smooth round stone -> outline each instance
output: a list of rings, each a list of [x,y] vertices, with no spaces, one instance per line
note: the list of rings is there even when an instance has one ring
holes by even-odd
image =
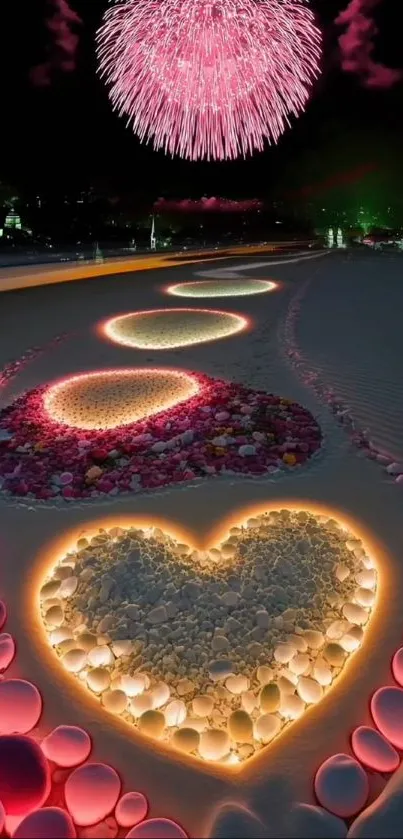
[[[14,659],[16,650],[14,641],[11,635],[7,633],[2,633],[0,636],[0,672],[4,672],[9,666]]]
[[[247,677],[243,675],[232,675],[225,681],[225,686],[229,692],[235,695],[239,695],[245,691],[249,689],[249,681]]]
[[[187,839],[187,835],[183,829],[176,823],[169,819],[159,818],[144,821],[132,828],[126,836],[126,839]]]
[[[196,716],[205,717],[210,716],[214,706],[214,701],[212,697],[206,695],[204,696],[198,696],[193,699],[192,706],[193,712]]]
[[[68,650],[61,658],[62,663],[69,672],[76,673],[80,672],[84,667],[86,663],[86,653],[82,650],[77,648]]]
[[[310,665],[310,657],[306,654],[302,653],[296,655],[289,663],[289,668],[291,672],[298,676],[302,675],[303,673],[307,672]]]
[[[347,620],[353,624],[363,625],[367,622],[368,618],[368,614],[365,609],[358,605],[353,603],[346,603],[342,610],[344,616]]]
[[[186,727],[174,732],[172,741],[175,748],[185,753],[195,752],[198,748],[200,740],[200,733],[194,729],[189,727]]]
[[[258,682],[262,685],[268,684],[273,678],[273,671],[269,666],[262,665],[257,668],[256,674]]]
[[[25,734],[32,730],[37,724],[42,712],[42,698],[37,688],[29,682],[21,679],[10,679],[0,683],[0,710],[1,734],[12,734],[14,733]]]
[[[91,670],[87,672],[87,683],[90,689],[95,693],[102,693],[103,691],[108,689],[110,682],[110,676],[108,671],[100,667],[98,667]]]
[[[323,655],[326,661],[331,665],[335,667],[339,667],[343,665],[346,657],[346,653],[340,645],[333,642],[326,645],[323,651]]]
[[[32,810],[42,806],[49,794],[50,788],[50,775],[48,763],[40,747],[35,741],[28,737],[20,735],[13,735],[9,736],[0,736],[0,800],[7,815],[12,816],[23,816]]]
[[[319,802],[323,807],[335,815],[344,818],[349,818],[357,814],[365,806],[369,792],[369,783],[366,773],[357,760],[346,754],[336,754],[325,761],[320,767],[315,776],[314,785],[315,792]]]
[[[280,690],[277,684],[273,682],[264,685],[259,694],[259,701],[260,707],[263,713],[273,713],[277,711],[280,706],[281,696]]]
[[[116,806],[115,813],[116,820],[121,827],[131,828],[141,822],[146,818],[148,811],[148,802],[146,798],[142,793],[136,792],[128,792],[121,797]]]
[[[42,742],[42,749],[47,758],[61,767],[68,768],[77,766],[85,761],[90,754],[92,745],[90,736],[85,730],[76,726],[61,725],[54,729]]]
[[[186,706],[184,702],[180,700],[174,700],[168,704],[164,712],[165,720],[167,727],[180,726],[185,720],[187,715],[187,711]]]
[[[395,687],[384,687],[377,690],[373,696],[371,702],[371,714],[376,725],[379,730],[389,742],[399,750],[403,750],[403,689]]]
[[[394,772],[400,764],[400,759],[398,754],[391,744],[376,730],[366,726],[361,726],[354,731],[352,737],[352,748],[357,759],[366,766],[375,771],[384,773]]]
[[[403,648],[400,648],[395,654],[392,661],[392,669],[393,675],[396,681],[399,685],[403,687]]]
[[[13,839],[74,839],[77,835],[73,822],[69,814],[59,807],[48,807],[31,812],[19,825],[13,835]]]
[[[280,644],[274,648],[274,657],[276,661],[283,664],[287,664],[293,657],[295,653],[294,647],[289,644]]]
[[[324,642],[324,637],[322,632],[314,630],[306,630],[303,637],[304,637],[308,645],[312,649],[318,649],[323,646]]]
[[[152,709],[145,712],[140,716],[139,723],[139,730],[146,735],[158,739],[162,737],[165,727],[165,717],[163,713]]]
[[[113,690],[108,690],[104,692],[102,698],[102,702],[105,708],[111,713],[119,715],[123,713],[126,709],[128,703],[128,699],[124,691],[119,689]]]
[[[73,771],[66,781],[65,788],[65,798],[67,807],[75,823],[82,828],[98,823],[108,816],[115,807],[121,790],[121,782],[118,774],[112,767],[101,763],[88,763]]]
[[[301,677],[298,683],[297,688],[298,694],[305,703],[310,704],[314,704],[320,701],[323,693],[321,685],[313,679],[306,677]]]
[[[257,740],[263,743],[268,743],[277,735],[281,727],[281,723],[279,718],[268,713],[259,716],[254,725],[254,735]]]
[[[207,835],[212,839],[263,839],[268,836],[267,829],[252,811],[243,806],[232,803],[227,803],[213,811],[212,818]]]
[[[225,731],[217,729],[209,729],[201,733],[199,747],[199,752],[202,757],[207,760],[219,760],[226,756],[230,749],[230,739],[228,735]]]
[[[282,696],[280,708],[280,712],[283,717],[294,720],[299,718],[304,711],[305,705],[303,701],[299,696],[291,694]]]
[[[228,731],[233,740],[240,743],[246,743],[251,741],[253,736],[253,724],[251,718],[247,712],[239,709],[231,714],[228,720]]]

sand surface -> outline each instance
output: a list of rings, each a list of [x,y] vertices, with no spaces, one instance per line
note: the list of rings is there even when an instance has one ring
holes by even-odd
[[[295,399],[316,415],[325,433],[324,451],[305,468],[276,479],[219,479],[101,503],[50,508],[41,505],[23,506],[1,502],[0,511],[0,593],[10,608],[9,631],[16,637],[19,653],[13,673],[33,679],[43,693],[46,711],[43,724],[47,729],[59,723],[81,723],[94,735],[95,756],[113,764],[123,775],[127,789],[142,789],[150,798],[152,815],[170,816],[181,822],[192,836],[207,836],[216,811],[232,800],[251,809],[265,825],[264,836],[287,835],[284,819],[292,801],[313,802],[312,778],[320,762],[334,752],[349,750],[348,739],[353,726],[369,721],[368,700],[376,686],[390,682],[389,661],[401,638],[403,532],[401,527],[402,489],[392,483],[378,465],[361,457],[327,410],[297,377],[286,357],[283,332],[289,305],[308,280],[296,336],[303,352],[350,402],[353,412],[396,457],[402,454],[401,418],[403,405],[401,368],[402,346],[398,327],[403,305],[400,257],[335,254],[316,259],[275,265],[242,261],[242,275],[279,281],[278,291],[265,295],[221,300],[219,307],[251,318],[251,330],[213,343],[156,353],[111,345],[99,337],[95,328],[98,321],[134,309],[175,307],[177,300],[162,293],[167,284],[202,278],[193,267],[118,276],[1,294],[0,358],[4,363],[21,355],[30,346],[43,344],[63,330],[71,334],[57,349],[31,363],[0,396],[2,405],[29,387],[78,372],[118,366],[179,367],[229,379]],[[240,776],[177,760],[134,737],[76,692],[74,682],[54,667],[45,643],[33,595],[49,559],[49,547],[70,529],[75,531],[105,516],[155,516],[178,524],[205,542],[223,520],[228,520],[244,507],[278,505],[295,500],[338,510],[358,532],[378,542],[380,581],[378,605],[364,644],[327,697],[245,769]],[[229,261],[230,272],[236,271],[237,262]],[[212,276],[214,266],[209,265],[205,278]]]

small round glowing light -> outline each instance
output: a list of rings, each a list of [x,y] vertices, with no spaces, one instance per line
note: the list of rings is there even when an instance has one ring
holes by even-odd
[[[149,809],[147,799],[142,793],[136,792],[126,792],[120,799],[115,810],[115,817],[120,827],[124,827],[129,828],[134,826],[145,819]]]
[[[103,327],[104,334],[114,342],[126,346],[151,350],[163,350],[193,345],[221,339],[237,333],[245,329],[247,325],[247,319],[232,313],[214,310],[202,309],[185,309],[165,309],[135,312],[116,317],[106,322]]]
[[[89,430],[104,430],[130,424],[168,409],[189,399],[199,392],[199,385],[196,378],[182,371],[163,369],[122,369],[103,371],[79,375],[68,378],[50,387],[44,395],[44,407],[52,420],[67,426]]]
[[[189,298],[206,298],[246,296],[270,292],[276,288],[276,283],[272,281],[253,279],[245,279],[240,279],[195,281],[171,285],[167,290],[170,295]]]

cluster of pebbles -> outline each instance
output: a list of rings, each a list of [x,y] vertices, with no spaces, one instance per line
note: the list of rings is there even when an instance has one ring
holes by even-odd
[[[224,338],[239,332],[247,327],[247,319],[233,313],[206,309],[182,309],[163,309],[133,312],[110,319],[104,324],[103,329],[106,336],[116,343],[135,348],[154,350],[162,350],[199,344]]]
[[[91,538],[83,537],[56,565],[40,590],[41,612],[49,640],[65,668],[76,675],[84,687],[97,696],[105,708],[149,736],[169,743],[172,747],[205,760],[234,764],[253,756],[329,689],[350,655],[360,646],[375,600],[377,577],[375,566],[361,541],[334,520],[305,511],[280,510],[264,513],[231,528],[223,542],[208,550],[196,550],[154,527],[101,530]]]
[[[77,376],[55,385],[36,388],[24,394],[0,413],[0,489],[7,495],[45,500],[62,499],[68,501],[142,491],[207,477],[242,474],[259,476],[299,467],[320,449],[322,437],[320,427],[310,412],[292,400],[203,375],[174,370],[138,368],[133,370],[107,371]]]

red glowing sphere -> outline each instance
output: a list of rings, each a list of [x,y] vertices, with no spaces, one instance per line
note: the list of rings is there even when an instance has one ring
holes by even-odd
[[[190,159],[219,159],[234,158],[263,149],[265,140],[276,142],[289,123],[289,116],[301,113],[308,99],[311,83],[319,73],[320,34],[314,23],[314,15],[303,0],[158,0],[115,0],[114,6],[105,13],[104,22],[98,34],[100,72],[107,78],[112,104],[128,121],[142,141],[153,138],[154,148]]]
[[[28,737],[20,735],[13,735],[9,736],[0,736],[0,799],[7,814],[13,816],[25,815],[34,809],[42,806],[49,794],[50,788],[50,777],[49,766],[40,747],[35,741]]]

